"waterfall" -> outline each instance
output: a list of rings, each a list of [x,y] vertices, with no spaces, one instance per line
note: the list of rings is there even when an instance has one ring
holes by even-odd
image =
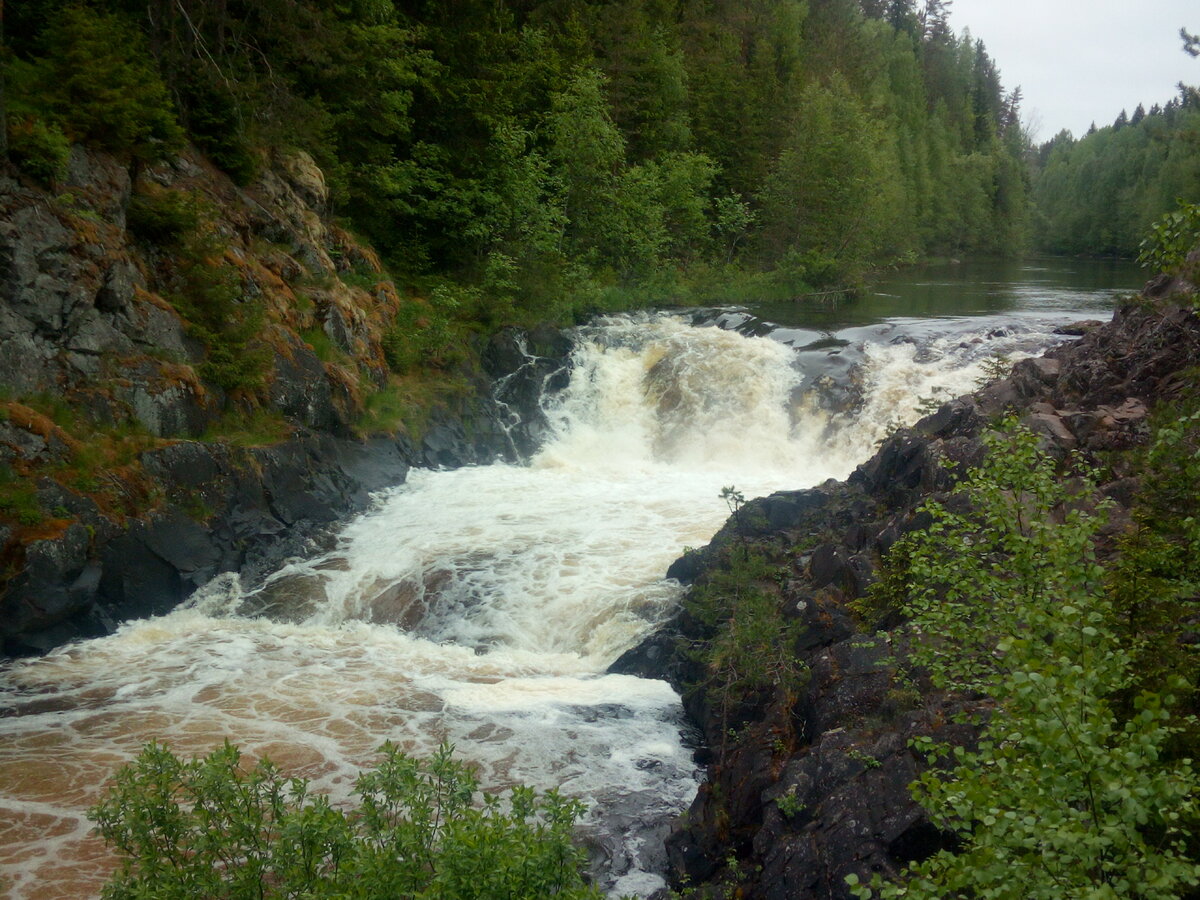
[[[151,739],[169,742],[179,754],[200,754],[229,737],[252,759],[265,755],[342,801],[385,739],[419,754],[451,741],[491,790],[522,782],[579,796],[590,805],[584,824],[606,889],[644,895],[662,885],[661,840],[670,818],[687,807],[698,785],[678,696],[664,682],[604,674],[609,663],[671,615],[680,589],[661,575],[686,546],[704,544],[728,515],[719,490],[733,484],[748,497],[847,476],[895,423],[917,418],[919,397],[969,391],[992,352],[1032,349],[1049,338],[1041,325],[992,334],[980,323],[914,326],[902,341],[885,331],[840,343],[751,336],[665,314],[603,319],[578,330],[569,386],[546,402],[551,435],[527,465],[498,464],[448,471],[418,470],[342,530],[333,551],[284,566],[255,591],[244,591],[235,576],[222,576],[168,616],[127,623],[109,637],[68,646],[42,659],[12,662],[0,676],[0,698],[15,714],[0,719],[0,876],[15,897],[74,897],[98,894],[104,851],[89,834],[84,814],[116,767]]]

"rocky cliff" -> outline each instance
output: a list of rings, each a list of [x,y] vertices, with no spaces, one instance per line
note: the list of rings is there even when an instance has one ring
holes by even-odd
[[[1017,364],[1008,376],[951,403],[886,441],[846,482],[779,494],[745,505],[708,547],[678,560],[670,574],[692,583],[691,598],[672,625],[623,657],[613,669],[670,679],[682,691],[689,714],[703,730],[707,782],[667,842],[675,882],[704,896],[802,900],[849,897],[846,875],[891,874],[942,846],[943,838],[910,796],[908,787],[925,763],[907,744],[917,734],[953,742],[971,741],[970,728],[952,723],[966,700],[933,692],[927,683],[898,675],[905,648],[891,634],[897,615],[858,603],[880,572],[881,559],[902,534],[926,524],[916,507],[928,496],[942,497],[955,481],[947,459],[970,465],[983,457],[982,433],[1002,416],[1015,415],[1056,455],[1079,451],[1107,475],[1100,491],[1113,502],[1107,534],[1125,529],[1140,484],[1130,451],[1145,443],[1151,410],[1195,391],[1193,368],[1200,357],[1200,319],[1193,310],[1146,296],[1121,308],[1109,325],[1083,325],[1081,339]],[[790,644],[785,650],[803,664],[803,681],[741,690],[733,699],[717,696],[707,652],[717,638],[714,626],[736,608],[730,576],[732,549],[747,550],[766,562],[744,576],[773,600]],[[708,619],[696,613],[698,595],[721,608]],[[1187,286],[1161,283],[1153,291],[1161,295]]]
[[[491,399],[491,378],[507,375],[511,402],[529,404],[530,384],[556,367],[530,354],[518,337],[501,334],[431,377],[400,377],[388,356],[388,341],[410,342],[427,323],[428,303],[396,291],[375,254],[330,219],[328,191],[321,170],[302,152],[266,160],[254,183],[241,188],[193,152],[133,173],[109,156],[76,146],[66,179],[49,189],[0,169],[0,638],[5,653],[36,652],[81,635],[99,634],[127,618],[168,609],[218,571],[255,569],[296,550],[331,522],[366,504],[369,491],[402,481],[409,465],[455,465],[514,452],[510,412]],[[544,342],[561,352],[553,333]]]

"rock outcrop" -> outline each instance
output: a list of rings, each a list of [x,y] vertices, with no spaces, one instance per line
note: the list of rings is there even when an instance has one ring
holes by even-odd
[[[970,465],[983,457],[982,432],[1002,416],[1017,416],[1054,454],[1102,455],[1112,481],[1100,489],[1114,504],[1108,529],[1120,530],[1138,485],[1119,452],[1145,443],[1150,409],[1179,396],[1200,352],[1200,319],[1193,310],[1141,300],[1123,306],[1108,325],[1080,327],[1081,339],[1015,365],[1010,375],[967,397],[956,400],[892,437],[845,482],[783,493],[749,503],[708,546],[676,562],[670,575],[702,585],[721,567],[723,547],[746,540],[778,567],[773,586],[782,615],[801,624],[792,652],[807,665],[808,681],[801,690],[749,693],[735,710],[716,708],[703,685],[705,673],[688,648],[702,646],[713,632],[684,609],[670,626],[618,660],[613,670],[669,678],[685,695],[685,706],[706,737],[699,756],[707,765],[707,782],[667,842],[675,881],[707,896],[808,900],[851,897],[843,879],[853,873],[866,881],[876,872],[892,873],[942,846],[943,838],[910,796],[908,786],[925,763],[908,747],[909,737],[933,733],[950,742],[969,742],[973,736],[967,727],[950,724],[964,701],[897,678],[887,659],[903,657],[903,647],[886,632],[899,623],[848,608],[874,581],[882,557],[904,532],[925,525],[918,504],[954,486],[946,459]]]
[[[365,506],[372,491],[402,481],[409,465],[452,466],[517,455],[537,441],[533,391],[565,365],[562,338],[551,331],[530,337],[511,331],[493,336],[438,394],[435,383],[407,400],[389,366],[384,342],[407,304],[424,311],[424,301],[403,297],[385,276],[376,255],[329,219],[329,193],[321,170],[302,152],[271,159],[254,183],[240,188],[193,151],[132,174],[109,156],[76,146],[66,179],[51,192],[0,166],[0,653],[36,653],[76,637],[100,634],[127,618],[166,611],[218,571],[251,573],[304,548],[323,528]],[[234,316],[259,325],[257,333],[216,347],[211,336],[225,324],[196,305],[220,300]],[[373,423],[365,413],[372,397],[391,391],[420,427]],[[254,379],[221,377],[217,366],[245,367],[251,353],[256,366]],[[508,390],[498,404],[490,389],[498,377]],[[260,418],[268,420],[266,434],[251,434]],[[514,430],[512,406],[528,424]],[[210,282],[188,283],[199,270]]]

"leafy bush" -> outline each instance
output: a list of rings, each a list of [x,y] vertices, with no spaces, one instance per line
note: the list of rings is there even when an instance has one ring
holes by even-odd
[[[942,851],[905,871],[906,884],[875,882],[870,888],[848,879],[858,897],[938,898],[956,896],[1057,900],[1064,897],[1177,898],[1200,883],[1200,863],[1189,856],[1188,831],[1197,814],[1198,779],[1189,759],[1172,759],[1167,750],[1174,733],[1170,696],[1146,691],[1137,697],[1130,715],[1122,716],[1112,698],[1131,683],[1134,655],[1114,625],[1114,612],[1093,547],[1102,516],[1085,511],[1087,497],[1069,494],[1031,433],[1018,430],[990,441],[986,462],[955,489],[957,513],[936,501],[925,505],[933,524],[899,542],[888,557],[906,568],[914,661],[928,670],[936,687],[979,695],[994,708],[975,750],[936,744],[931,737],[914,742],[931,763],[951,760],[950,770],[930,769],[913,786],[914,795],[939,827],[957,836],[960,852]]]
[[[476,310],[481,300],[479,292],[471,288],[456,286],[446,283],[432,289],[429,302],[411,301],[402,305],[391,327],[382,338],[383,349],[390,368],[396,373],[403,374],[419,366],[427,366],[446,369],[465,358],[462,328],[458,321],[466,309]]]
[[[30,177],[44,184],[51,184],[65,175],[70,152],[70,141],[58,126],[34,116],[24,116],[9,122],[9,150],[13,161]]]
[[[1137,261],[1144,267],[1156,272],[1163,272],[1191,279],[1195,279],[1197,266],[1187,262],[1188,254],[1200,245],[1200,204],[1184,202],[1180,200],[1176,210],[1168,213],[1154,223],[1148,236],[1141,242]]]
[[[199,223],[199,213],[195,201],[183,191],[157,189],[140,191],[131,198],[126,214],[127,230],[138,238],[144,241],[162,246],[170,246],[176,244],[195,231]]]
[[[247,139],[236,97],[229,86],[207,66],[191,65],[180,75],[179,90],[186,117],[189,135],[214,163],[230,175],[237,184],[247,185],[257,173],[260,163]]]
[[[44,514],[35,485],[29,480],[18,476],[7,463],[0,463],[0,516],[9,516],[24,525],[35,525],[42,521]]]
[[[1169,408],[1154,427],[1152,440],[1146,452],[1142,487],[1133,510],[1133,525],[1119,539],[1120,556],[1109,572],[1109,588],[1117,615],[1117,626],[1135,651],[1135,677],[1129,693],[1134,696],[1143,689],[1162,690],[1172,680],[1182,676],[1195,684],[1200,664],[1194,643],[1184,637],[1193,627],[1194,598],[1200,593],[1200,497],[1195,486],[1200,483],[1200,413],[1193,400],[1191,407]]]
[[[218,260],[223,247],[213,236],[199,233],[188,238],[179,252],[181,283],[172,297],[173,304],[186,321],[189,332],[204,344],[208,356],[198,369],[203,379],[227,391],[261,387],[271,361],[270,351],[258,338],[266,317],[261,302],[245,295],[237,271]]]
[[[106,900],[213,897],[241,898],[425,898],[429,900],[527,900],[554,896],[566,900],[601,897],[583,881],[580,869],[583,853],[571,843],[571,829],[583,806],[552,791],[539,796],[523,786],[514,789],[507,803],[484,793],[482,805],[475,805],[479,782],[465,765],[452,759],[450,747],[444,746],[427,763],[413,759],[387,744],[379,767],[360,776],[355,791],[361,803],[352,813],[333,808],[326,797],[312,794],[305,779],[287,778],[268,760],[244,769],[239,751],[228,743],[205,758],[184,761],[160,744],[148,744],[135,762],[121,769],[105,798],[90,812],[99,832],[122,857],[120,867],[104,890]]]

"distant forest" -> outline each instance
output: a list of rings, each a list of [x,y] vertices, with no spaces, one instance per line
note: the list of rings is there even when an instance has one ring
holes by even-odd
[[[1075,142],[1063,134],[1037,151],[1021,126],[1019,90],[1007,91],[983,41],[953,29],[947,0],[396,0],[26,0],[8,6],[3,97],[7,103],[9,157],[30,175],[52,185],[71,141],[92,143],[144,167],[191,141],[238,182],[250,183],[273,147],[295,147],[311,152],[331,182],[336,214],[380,249],[394,276],[416,283],[443,278],[533,312],[566,303],[582,308],[602,291],[672,292],[731,279],[783,294],[853,283],[872,268],[937,255],[1015,255],[1035,245],[1060,252],[1133,253],[1141,230],[1180,196],[1200,200],[1200,113],[1190,94]]]
[[[1200,203],[1200,95],[1195,88],[1180,84],[1179,94],[1164,105],[1154,104],[1148,111],[1140,104],[1130,116],[1123,110],[1111,126],[1091,130],[1078,141],[1063,131],[1037,150],[1034,198],[1036,210],[1034,231],[1037,247],[1053,253],[1134,256],[1151,225],[1178,202]]]

